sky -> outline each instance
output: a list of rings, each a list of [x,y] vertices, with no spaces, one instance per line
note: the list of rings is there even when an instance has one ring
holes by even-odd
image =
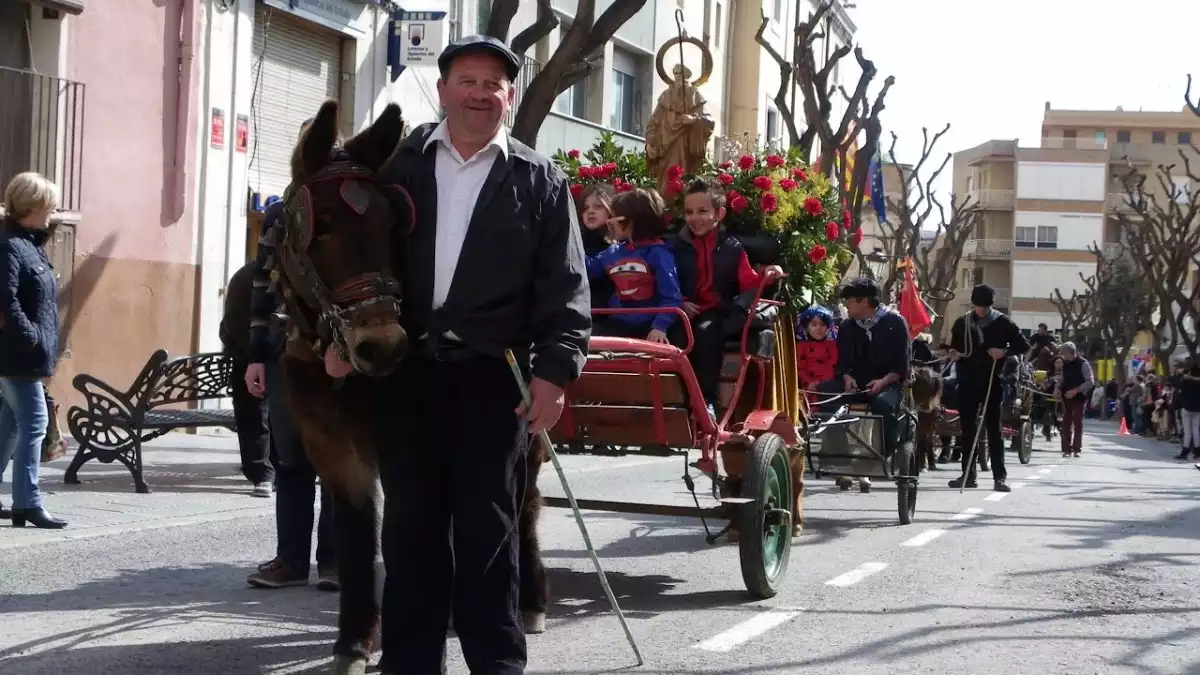
[[[1020,139],[1022,148],[1040,146],[1040,125],[1046,101],[1056,108],[1110,110],[1122,105],[1126,110],[1180,110],[1189,71],[1196,75],[1193,100],[1200,98],[1200,3],[1196,0],[1007,0],[998,3],[981,0],[849,0],[858,6],[848,10],[859,29],[854,39],[879,70],[871,97],[889,73],[897,78],[885,101],[883,150],[885,155],[893,132],[898,135],[897,158],[906,164],[919,158],[923,125],[933,133],[949,122],[952,126],[934,151],[939,157],[993,139]],[[846,85],[851,89],[858,79],[855,72]]]

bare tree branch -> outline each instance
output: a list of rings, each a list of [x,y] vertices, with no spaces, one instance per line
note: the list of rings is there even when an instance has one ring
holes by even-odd
[[[770,20],[764,10],[760,25],[755,34],[754,39],[776,63],[780,73],[780,83],[773,100],[784,122],[788,132],[790,146],[795,147],[800,145],[800,136],[796,123],[795,118],[787,97],[788,89],[792,82],[793,76],[793,65],[779,53],[764,36]],[[798,33],[801,28],[797,27]]]
[[[534,23],[519,33],[512,40],[510,46],[513,51],[518,54],[523,54],[531,47],[548,35],[561,24],[553,8],[550,0],[537,0],[537,18]]]
[[[972,237],[981,217],[979,205],[967,199],[959,200],[952,192],[948,209],[935,192],[933,187],[953,158],[949,152],[938,162],[934,157],[935,146],[951,127],[948,123],[943,129],[931,136],[927,127],[922,129],[923,137],[921,156],[911,168],[906,169],[897,159],[895,149],[898,138],[894,132],[888,151],[889,165],[901,173],[899,198],[887,198],[889,217],[887,223],[880,223],[887,254],[894,259],[911,258],[914,264],[920,288],[927,293],[931,291],[952,292],[956,273],[967,240]],[[930,306],[938,316],[932,328],[936,336],[941,332],[949,299],[931,299]],[[894,268],[882,285],[886,294],[892,292],[900,281],[900,273]],[[934,236],[931,245],[923,245],[922,232],[932,228]]]

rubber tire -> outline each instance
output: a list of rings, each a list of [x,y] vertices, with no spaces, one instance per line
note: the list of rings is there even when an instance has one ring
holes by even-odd
[[[1035,431],[1034,430],[1034,425],[1031,419],[1026,419],[1022,424],[1020,433],[1014,437],[1013,444],[1017,453],[1020,464],[1027,465],[1031,462],[1032,456],[1032,449]]]
[[[740,506],[737,513],[739,533],[739,554],[743,580],[749,593],[757,599],[767,599],[775,596],[786,574],[792,545],[791,524],[772,526],[773,533],[765,532],[765,509],[770,508],[790,508],[794,500],[788,449],[782,437],[775,433],[767,432],[758,437],[750,449],[750,456],[742,483],[741,496],[755,501]],[[781,543],[778,553],[778,561],[772,574],[767,568],[766,549],[769,545],[766,540],[773,537],[779,538]],[[780,490],[774,500],[764,494],[772,482],[773,475]]]
[[[917,498],[918,486],[914,481],[919,474],[918,459],[913,440],[909,440],[901,443],[893,459],[893,466],[897,475],[907,475],[913,478],[896,478],[899,521],[903,525],[911,524],[914,518]]]

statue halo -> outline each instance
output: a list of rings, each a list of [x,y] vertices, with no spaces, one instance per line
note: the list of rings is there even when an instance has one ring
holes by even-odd
[[[710,79],[714,66],[714,62],[711,51],[702,41],[694,37],[684,35],[668,39],[659,49],[655,58],[656,69],[659,76],[669,86],[674,80],[668,75],[664,65],[664,60],[668,51],[673,45],[691,44],[695,46],[701,51],[702,59],[702,72],[691,84],[697,87],[701,86]]]

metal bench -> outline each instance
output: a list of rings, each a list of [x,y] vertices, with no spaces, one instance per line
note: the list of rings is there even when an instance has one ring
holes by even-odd
[[[72,385],[84,395],[86,407],[74,406],[67,413],[67,427],[78,444],[78,450],[64,477],[64,483],[79,484],[78,471],[88,460],[95,459],[105,464],[118,460],[130,471],[138,493],[147,494],[150,490],[143,477],[142,444],[174,430],[207,427],[222,427],[236,431],[234,412],[228,409],[170,408],[174,405],[195,405],[202,401],[231,397],[232,360],[222,353],[206,353],[170,359],[166,351],[159,349],[151,356],[129,389],[123,392],[91,375],[78,374]]]

